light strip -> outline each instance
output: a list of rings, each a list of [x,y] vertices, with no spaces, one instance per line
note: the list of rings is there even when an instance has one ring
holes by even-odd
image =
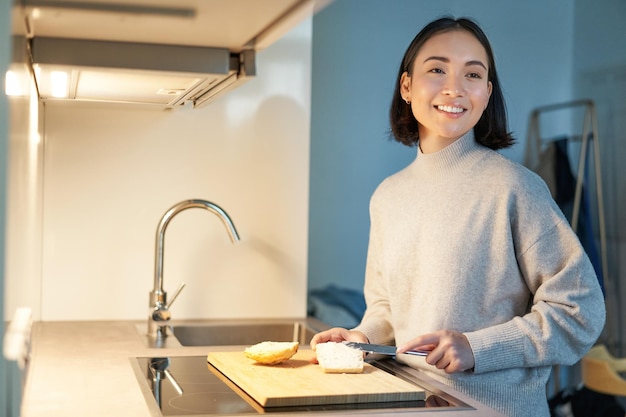
[[[51,93],[52,97],[59,98],[64,98],[68,97],[68,74],[63,71],[51,71],[50,75],[51,87]]]
[[[16,72],[11,70],[7,70],[5,78],[5,92],[7,96],[20,96],[24,94],[22,91],[19,80],[19,78]]]

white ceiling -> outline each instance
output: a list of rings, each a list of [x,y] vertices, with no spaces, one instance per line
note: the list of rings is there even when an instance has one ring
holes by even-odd
[[[272,31],[284,21],[292,19],[294,15],[302,13],[299,9],[307,8],[309,15],[313,7],[324,7],[318,4],[330,1],[294,0],[137,0],[128,1],[119,0],[23,0],[29,36],[58,37],[148,43],[226,47],[235,52],[245,46],[259,49],[260,43],[255,40],[267,35],[267,31]],[[14,21],[14,27],[19,28],[20,24]]]

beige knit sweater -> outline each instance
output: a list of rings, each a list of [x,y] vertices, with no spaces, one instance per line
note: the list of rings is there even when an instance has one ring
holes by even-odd
[[[509,416],[549,417],[545,387],[553,364],[575,364],[597,339],[603,328],[605,317],[604,299],[593,268],[578,240],[541,179],[526,168],[477,143],[472,131],[441,151],[429,154],[421,154],[406,168],[383,181],[372,197],[370,206],[371,228],[364,290],[368,308],[357,329],[366,334],[372,343],[401,344],[421,334],[444,329],[463,332],[470,342],[475,360],[475,372],[447,374],[425,363],[423,359],[401,354],[399,359],[428,372],[436,378]]]

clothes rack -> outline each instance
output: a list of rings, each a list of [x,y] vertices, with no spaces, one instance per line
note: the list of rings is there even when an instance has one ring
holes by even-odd
[[[587,99],[582,99],[566,102],[553,104],[535,108],[530,114],[525,153],[525,165],[531,169],[535,167],[546,144],[554,139],[542,137],[540,118],[543,114],[566,110],[583,110],[584,112],[581,135],[574,136],[574,140],[580,141],[580,151],[578,157],[578,166],[576,174],[576,183],[572,210],[571,225],[574,231],[578,233],[579,218],[581,209],[583,190],[583,185],[587,171],[587,164],[590,141],[593,147],[595,187],[595,196],[597,211],[597,217],[600,239],[600,267],[601,275],[605,288],[610,289],[605,292],[607,307],[607,312],[610,312],[609,305],[613,292],[608,268],[606,228],[602,189],[602,180],[600,156],[600,149],[596,111],[594,101]],[[608,346],[614,346],[613,325],[611,321],[611,314],[607,313],[607,326],[605,326]],[[557,391],[559,387],[559,372],[554,374]]]

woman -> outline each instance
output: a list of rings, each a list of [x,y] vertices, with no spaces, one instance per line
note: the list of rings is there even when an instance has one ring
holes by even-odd
[[[344,340],[397,345],[399,354],[409,350],[429,350],[425,358],[400,354],[397,359],[421,370],[448,385],[509,416],[549,416],[545,387],[553,364],[575,364],[600,336],[605,320],[604,300],[594,270],[580,243],[540,177],[494,151],[511,145],[514,139],[507,131],[506,113],[490,43],[481,29],[470,19],[441,18],[427,25],[410,44],[401,63],[391,108],[391,129],[397,141],[417,148],[417,157],[408,167],[384,180],[373,194],[370,205],[371,226],[364,291],[368,307],[360,324],[352,330],[336,328],[315,335],[310,344]]]

